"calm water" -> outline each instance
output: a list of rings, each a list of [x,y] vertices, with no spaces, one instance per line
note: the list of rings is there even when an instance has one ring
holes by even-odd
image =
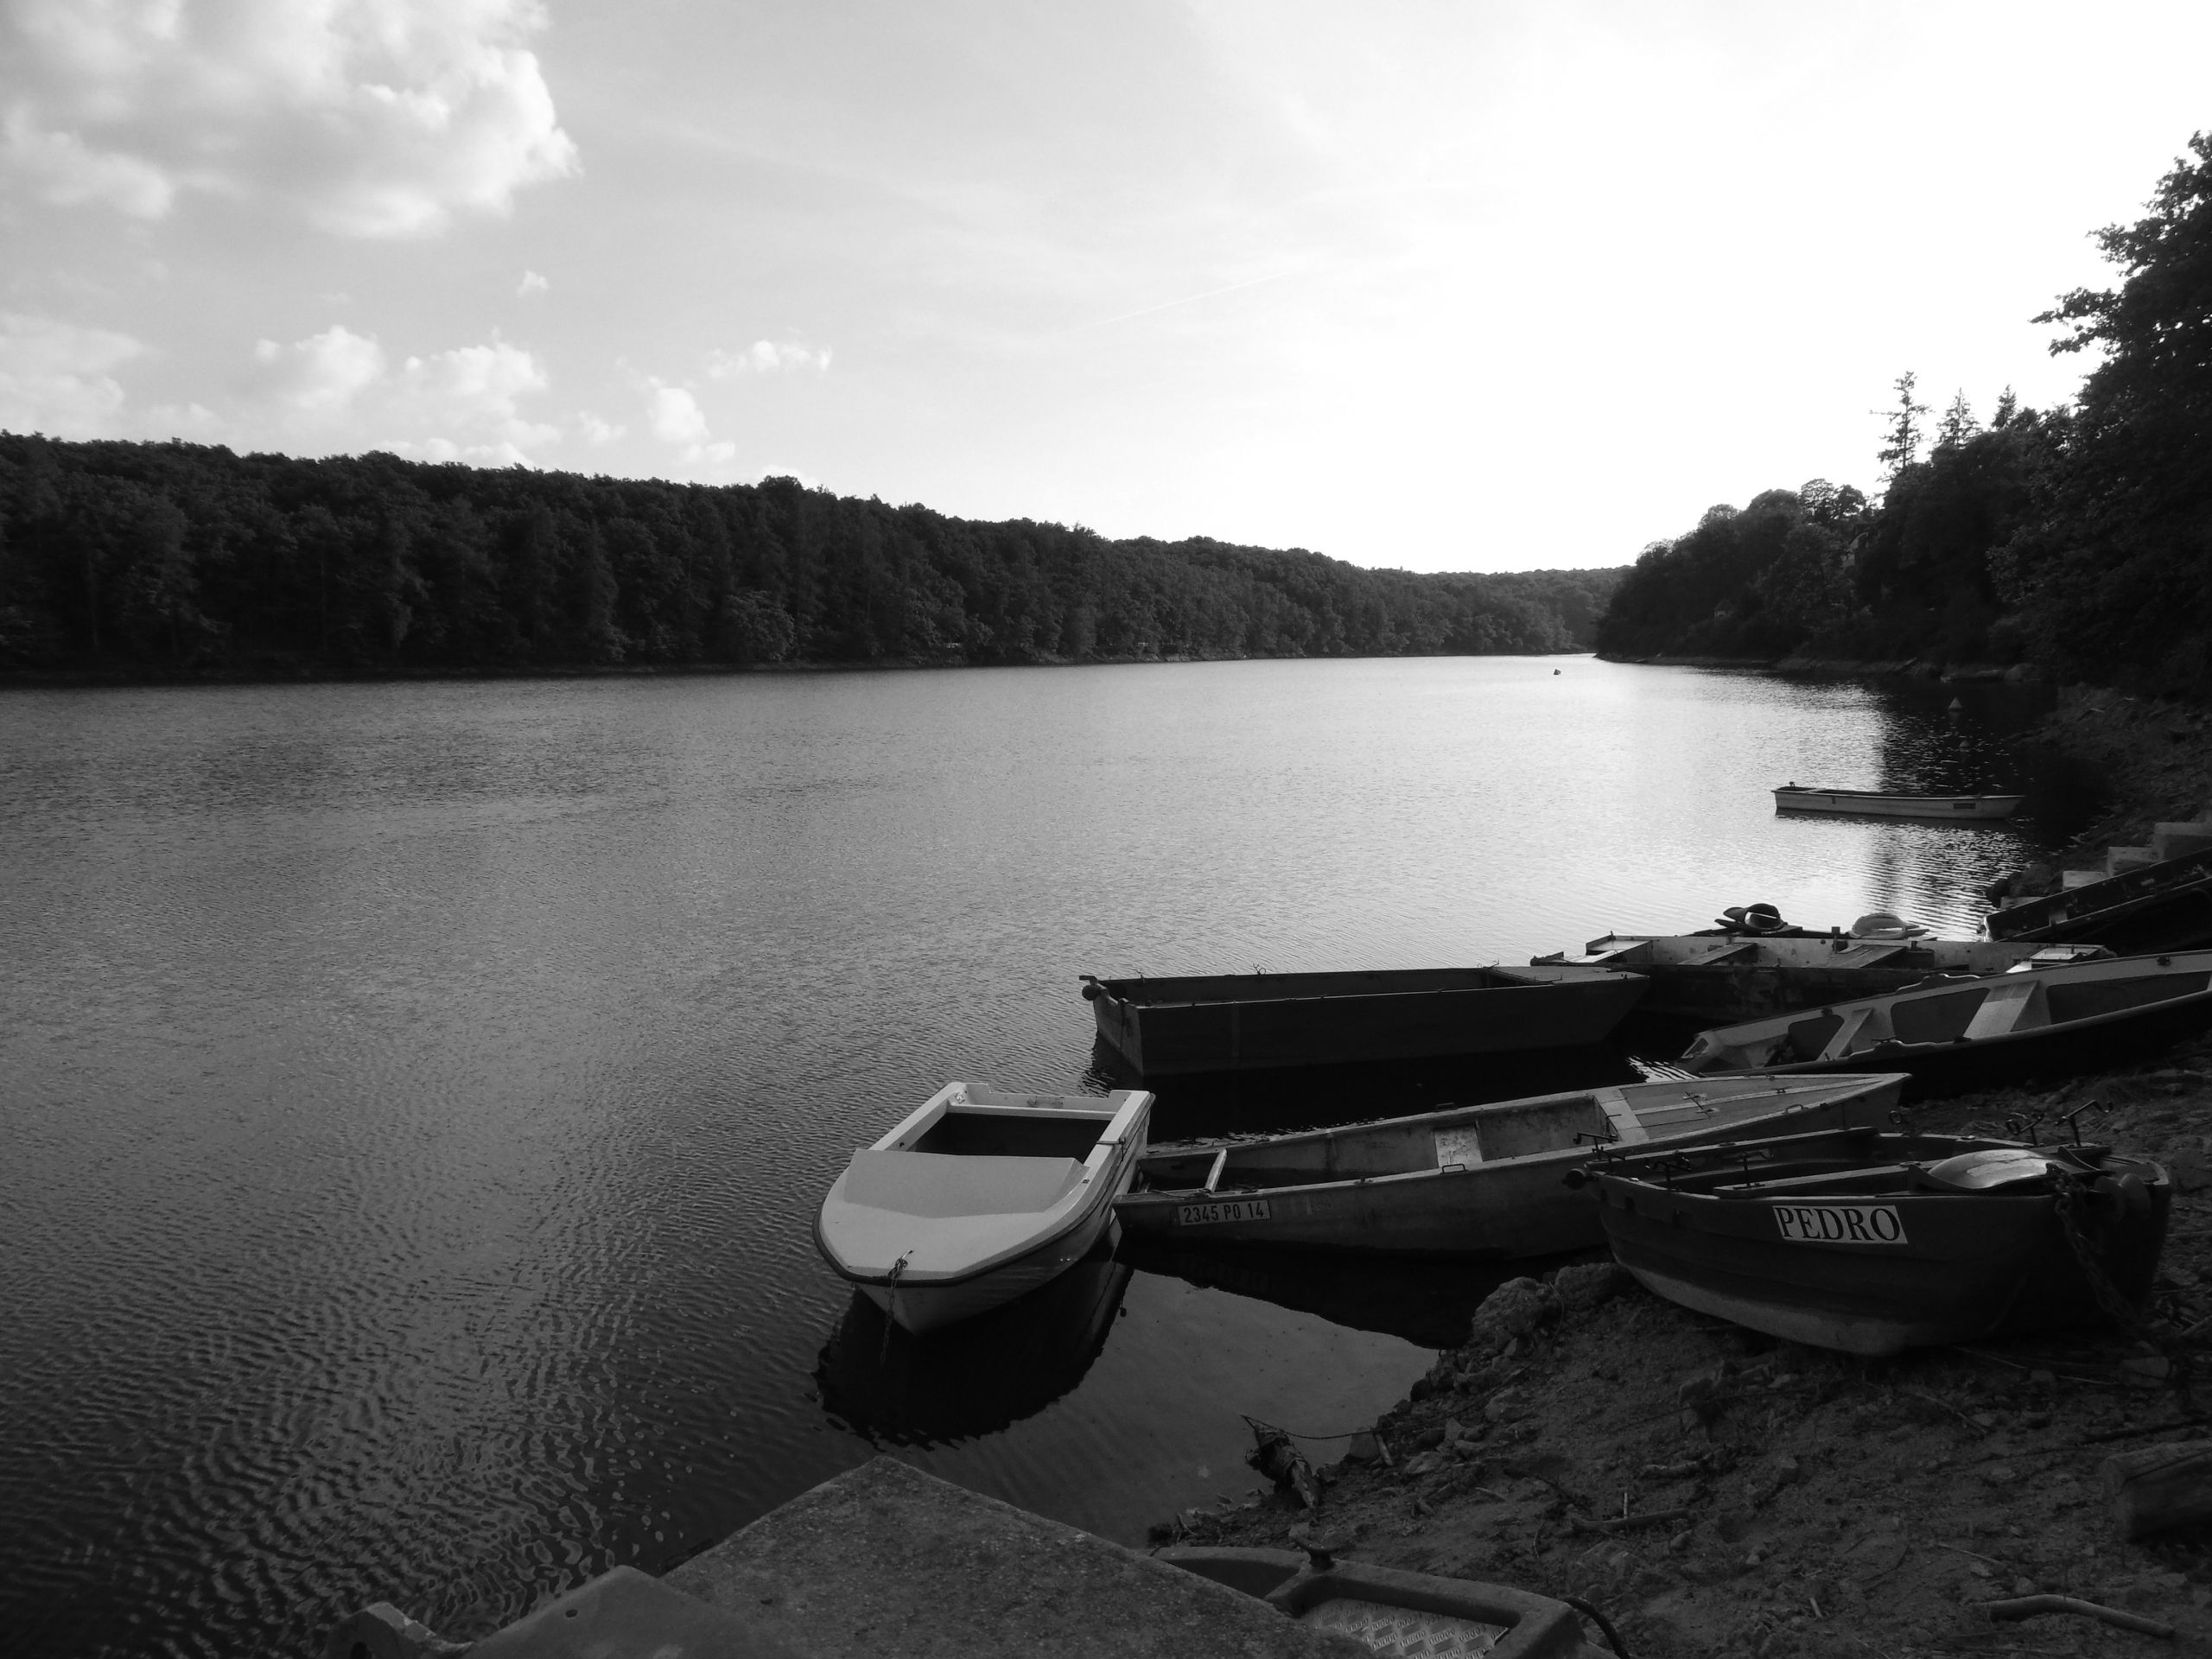
[[[560,683],[0,694],[0,1625],[28,1651],[250,1655],[308,1652],[343,1611],[387,1598],[467,1637],[618,1560],[656,1569],[886,1445],[959,1482],[1129,1540],[1172,1509],[1249,1488],[1243,1411],[1315,1432],[1351,1427],[1395,1399],[1483,1288],[1470,1273],[1309,1271],[1259,1256],[1093,1262],[1025,1315],[926,1345],[893,1337],[816,1260],[808,1220],[845,1156],[950,1077],[1072,1092],[1092,1058],[1075,976],[1510,962],[1613,930],[1680,930],[1760,899],[1821,926],[1879,907],[1970,932],[1979,886],[2073,823],[2042,779],[2033,819],[1995,830],[1777,819],[1767,791],[1777,781],[1952,788],[2016,780],[2002,731],[2020,712],[1991,690],[1961,722],[1937,694],[1550,659],[1435,659]],[[1202,1128],[1210,1100],[1185,1091],[1178,1121]]]

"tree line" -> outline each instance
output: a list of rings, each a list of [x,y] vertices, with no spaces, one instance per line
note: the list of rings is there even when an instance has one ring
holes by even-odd
[[[1605,655],[1694,654],[2038,662],[2066,677],[2166,693],[2212,697],[2212,134],[2197,133],[2136,223],[2102,229],[2097,242],[2121,276],[2115,289],[2072,291],[2033,321],[2064,328],[2051,350],[2101,353],[2072,404],[2041,411],[2021,407],[2008,389],[1983,424],[1961,391],[1930,426],[1913,374],[1900,376],[1884,417],[1885,487],[1878,501],[1822,480],[1761,494],[1745,507],[1714,506],[1686,534],[1649,545],[1619,584],[1597,632]]]
[[[1317,554],[1192,540],[1109,539],[1083,528],[1026,521],[982,523],[810,489],[789,478],[723,487],[407,461],[385,453],[315,461],[176,442],[74,442],[0,434],[0,671],[266,676],[798,663],[999,664],[1206,658],[1548,652],[1588,649],[1618,571],[1433,575],[1360,568]]]

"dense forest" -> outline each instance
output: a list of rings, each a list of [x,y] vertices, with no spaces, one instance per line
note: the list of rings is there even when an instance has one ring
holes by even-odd
[[[1437,575],[1362,569],[1313,553],[1190,541],[1117,540],[1052,524],[975,522],[808,489],[788,478],[727,488],[410,462],[386,454],[310,461],[178,443],[76,442],[0,435],[0,671],[277,675],[790,662],[1001,664],[1109,659],[1520,652],[1587,650],[1618,570]]]
[[[2212,697],[2212,134],[2196,134],[2138,222],[2098,232],[2099,245],[2123,277],[2116,289],[2074,291],[2035,321],[2067,329],[2050,349],[2101,353],[2073,406],[2041,411],[2018,407],[2008,391],[1982,425],[1961,392],[1929,427],[1913,374],[1900,376],[1884,419],[1886,486],[1878,501],[1820,480],[1709,510],[1687,534],[1649,546],[1619,585],[1598,632],[1605,655],[1693,654],[2037,662],[2063,677],[2154,691]]]

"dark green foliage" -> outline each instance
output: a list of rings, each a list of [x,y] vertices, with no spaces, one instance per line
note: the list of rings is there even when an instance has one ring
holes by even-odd
[[[1915,461],[1921,436],[1913,375],[1897,379],[1897,404],[1883,415],[1890,485],[1878,510],[1815,513],[1800,491],[1800,521],[1777,543],[1769,526],[1716,509],[1688,536],[1652,546],[1621,584],[1599,631],[1600,650],[1619,654],[1815,655],[2012,661],[2024,653],[2073,678],[2212,698],[2212,134],[2196,134],[2139,222],[2099,232],[2100,246],[2126,276],[2117,290],[2077,290],[2036,321],[2072,325],[2053,351],[2103,350],[2074,409],[2037,414],[2005,391],[1982,430],[1961,393],[1945,412],[1929,459]],[[1803,534],[1805,520],[1818,520],[1824,537]]]
[[[71,442],[0,435],[0,670],[296,674],[785,662],[1031,663],[1089,659],[1558,652],[1587,648],[1618,571],[1428,575],[1362,569],[1304,550],[1103,538],[1087,530],[1023,521],[985,524],[811,491],[786,478],[721,488],[405,462],[386,454],[313,461],[175,443]]]
[[[2053,351],[2101,347],[2107,356],[2087,377],[2075,410],[2037,480],[2037,515],[1999,563],[2036,652],[2071,675],[2150,690],[2212,696],[2212,134],[2200,133],[2160,185],[2142,220],[2100,231],[2099,245],[2126,276],[2118,290],[2075,290],[2038,320],[2073,325]]]

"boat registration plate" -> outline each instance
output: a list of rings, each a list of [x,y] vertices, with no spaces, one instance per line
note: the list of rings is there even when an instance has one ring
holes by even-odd
[[[1878,1205],[1822,1204],[1819,1205],[1777,1205],[1773,1211],[1781,1239],[1789,1242],[1829,1244],[1904,1245],[1908,1242],[1901,1217],[1895,1205]]]
[[[1177,1206],[1177,1225],[1188,1226],[1269,1219],[1271,1215],[1270,1203],[1266,1198],[1185,1204]]]

